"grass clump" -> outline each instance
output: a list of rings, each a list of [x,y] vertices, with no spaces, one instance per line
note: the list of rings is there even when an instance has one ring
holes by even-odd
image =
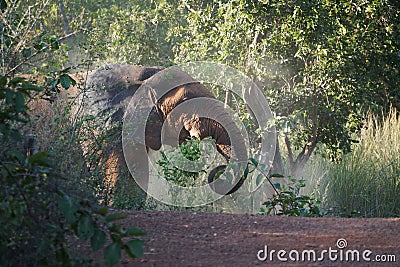
[[[369,115],[362,131],[359,144],[356,145],[351,153],[344,155],[342,159],[339,163],[328,165],[327,172],[321,184],[325,193],[325,206],[338,207],[342,211],[354,214],[355,210],[361,217],[400,217],[400,119],[397,111],[393,110],[382,120],[379,120],[377,116]]]

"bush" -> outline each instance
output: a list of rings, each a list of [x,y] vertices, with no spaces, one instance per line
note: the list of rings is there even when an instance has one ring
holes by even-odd
[[[80,185],[72,183],[63,174],[59,172],[61,163],[53,160],[51,153],[35,151],[30,144],[25,142],[24,137],[20,134],[30,119],[25,99],[35,92],[44,91],[45,87],[38,86],[22,78],[10,79],[1,75],[0,80],[0,133],[2,152],[0,156],[0,180],[2,184],[0,191],[0,223],[1,227],[0,236],[0,265],[18,266],[33,265],[49,266],[87,264],[93,260],[78,257],[70,243],[68,237],[74,234],[83,241],[90,239],[93,251],[104,247],[106,243],[106,232],[111,236],[111,244],[106,247],[104,251],[105,262],[108,267],[114,265],[120,259],[120,252],[123,248],[131,257],[141,256],[143,242],[137,239],[133,239],[127,242],[122,241],[122,237],[140,235],[144,233],[136,229],[124,229],[113,221],[124,217],[123,215],[107,214],[107,208],[98,208],[95,203],[75,195],[79,190],[70,190]],[[29,142],[36,141],[30,137]]]
[[[86,164],[82,159],[82,152],[75,137],[77,128],[69,120],[70,105],[55,105],[61,102],[60,92],[75,85],[75,80],[67,73],[72,68],[61,67],[66,48],[56,36],[41,28],[39,21],[46,15],[47,1],[38,1],[34,3],[23,1],[1,1],[2,23],[0,27],[2,50],[1,56],[2,62],[0,80],[0,166],[0,260],[0,266],[62,266],[89,265],[95,261],[78,252],[72,241],[74,236],[83,242],[90,240],[93,251],[104,248],[104,263],[109,267],[119,261],[121,250],[125,250],[131,257],[138,257],[142,255],[143,242],[136,238],[126,241],[121,238],[143,235],[139,229],[125,229],[115,222],[125,216],[120,214],[108,214],[107,209],[98,206],[95,197],[82,190],[86,174],[81,172]],[[34,114],[33,105],[43,109],[44,114]],[[34,80],[34,76],[41,79]],[[52,69],[64,69],[56,71]]]
[[[276,194],[271,198],[264,202],[265,208],[261,208],[261,214],[276,215],[280,215],[302,217],[321,217],[325,215],[325,212],[321,211],[319,207],[321,202],[307,195],[300,194],[300,190],[306,186],[305,180],[303,179],[298,180],[293,177],[288,185],[278,183],[274,183]],[[272,175],[273,178],[280,175]]]

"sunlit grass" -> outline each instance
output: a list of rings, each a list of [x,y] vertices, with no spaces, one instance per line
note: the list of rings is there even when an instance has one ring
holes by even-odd
[[[400,120],[395,111],[393,109],[387,117],[382,120],[370,115],[361,134],[360,143],[356,145],[351,153],[344,155],[341,163],[330,163],[326,162],[325,172],[320,172],[319,178],[313,181],[319,183],[316,191],[323,200],[325,207],[335,207],[348,214],[355,211],[361,216],[366,217],[400,217]]]

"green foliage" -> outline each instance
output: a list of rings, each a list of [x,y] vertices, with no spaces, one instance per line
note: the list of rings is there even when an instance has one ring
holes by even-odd
[[[78,202],[74,199],[65,194],[61,194],[61,198],[59,202],[59,207],[66,217],[67,221],[74,233],[80,240],[85,241],[90,239],[91,247],[94,251],[104,248],[104,258],[106,266],[112,266],[119,262],[121,255],[121,251],[124,250],[131,258],[141,257],[143,254],[143,241],[136,239],[132,239],[126,242],[123,239],[127,237],[140,236],[144,235],[144,232],[136,228],[132,228],[126,229],[117,224],[116,221],[127,218],[126,214],[120,213],[116,213],[108,214],[108,209],[104,208],[95,209],[85,201]],[[108,233],[111,240],[111,243],[104,247],[107,242],[107,233]]]
[[[85,60],[168,66],[176,62],[200,60],[219,61],[240,69],[250,76],[262,87],[276,116],[276,124],[286,141],[287,151],[311,151],[297,159],[306,161],[318,142],[322,155],[342,162],[330,168],[326,180],[329,201],[347,211],[360,210],[364,216],[399,216],[394,204],[383,204],[373,207],[373,203],[397,203],[398,190],[396,153],[374,159],[372,152],[342,158],[342,152],[350,152],[361,128],[365,111],[380,115],[388,112],[390,106],[399,108],[400,30],[399,4],[395,1],[377,0],[367,2],[297,1],[270,1],[226,0],[204,1],[193,0],[177,1],[129,1],[109,0],[105,1],[73,0],[65,4],[71,30],[80,32],[75,40],[66,45],[63,38],[56,38],[64,32],[57,0],[45,6],[43,1],[0,1],[3,18],[1,29],[2,58],[1,72],[7,76],[0,79],[0,84],[5,87],[0,93],[0,127],[4,137],[15,136],[28,119],[25,101],[37,96],[52,99],[59,93],[61,87],[68,88],[76,84],[67,74],[69,69],[65,68],[66,54],[72,49],[79,52],[77,58]],[[59,173],[72,172],[70,163],[80,161],[72,157],[67,159],[59,152],[95,139],[84,155],[90,174],[77,171],[72,177],[88,177],[78,184],[89,186],[104,204],[120,207],[136,208],[139,201],[129,198],[132,194],[128,185],[123,184],[119,195],[109,198],[108,189],[103,187],[104,170],[99,167],[105,162],[106,148],[111,139],[108,133],[94,134],[100,127],[95,118],[87,117],[65,128],[59,126],[65,124],[62,117],[51,118],[51,129],[57,133],[57,139],[49,143],[47,151],[57,165],[51,164]],[[175,184],[189,186],[199,183],[199,173],[186,172],[172,167],[171,157],[164,153],[159,163],[162,174]],[[10,77],[20,71],[24,73],[46,73],[45,91],[40,87],[30,88],[36,84],[18,77],[13,83]],[[306,209],[313,199],[305,199],[298,195],[298,184],[293,183],[284,198],[295,202],[296,209]],[[14,169],[22,170],[31,164],[21,151],[8,152],[5,158],[19,161]],[[189,160],[197,160],[197,149],[182,148]],[[110,254],[118,254],[118,248],[114,246],[108,249]],[[240,118],[246,118],[242,108],[238,108]],[[94,235],[101,240],[103,236],[94,230]],[[244,170],[247,175],[253,171],[248,167]],[[382,142],[379,147],[386,148],[389,144]],[[265,178],[260,173],[257,183]],[[82,227],[89,221],[82,221]],[[359,206],[370,207],[365,210]],[[379,150],[380,155],[387,153]]]
[[[170,65],[174,63],[198,60],[218,61],[240,69],[252,77],[263,88],[271,107],[276,113],[277,127],[291,140],[291,151],[300,151],[312,142],[310,154],[318,143],[325,144],[323,153],[332,158],[339,158],[342,152],[348,152],[362,124],[362,114],[369,109],[380,114],[381,109],[387,112],[390,105],[399,107],[398,97],[400,60],[399,53],[399,3],[388,0],[381,0],[354,3],[347,1],[339,3],[323,0],[309,2],[299,1],[224,0],[206,1],[191,0],[179,1],[136,1],[123,2],[118,0],[101,1],[73,0],[65,8],[71,19],[71,28],[84,30],[78,38],[83,40],[81,52],[94,60],[151,65]],[[44,25],[60,25],[55,32],[61,33],[61,21],[57,3],[52,3],[49,13],[53,15],[45,20]],[[299,161],[306,161],[309,155],[300,155]]]
[[[262,87],[275,114],[277,127],[285,139],[286,150],[300,152],[299,157],[287,156],[288,165],[302,165],[317,147],[322,155],[335,160],[340,160],[343,152],[349,152],[358,136],[363,122],[363,114],[368,110],[379,115],[387,113],[390,106],[399,107],[400,31],[399,3],[389,0],[379,0],[359,2],[343,1],[339,3],[325,0],[313,1],[240,0],[228,1],[224,0],[206,1],[191,0],[179,1],[127,1],[111,0],[103,1],[71,0],[66,7],[72,30],[83,30],[79,37],[84,43],[78,49],[92,60],[120,62],[150,65],[161,65],[198,60],[207,60],[223,62],[239,69],[249,75]],[[19,60],[33,55],[40,47],[57,48],[59,43],[52,36],[63,32],[60,13],[57,2],[53,2],[46,11],[52,15],[43,20],[47,33],[40,28],[30,45],[23,45],[17,56],[7,58]],[[181,186],[193,183],[198,178],[193,176],[189,182],[181,179],[183,173],[170,167],[172,163],[163,155],[161,161],[161,173]],[[5,45],[21,42],[23,34],[12,36],[17,24],[10,23],[4,29]],[[126,199],[123,194],[113,202],[121,207],[126,206],[133,207],[136,200]],[[59,72],[58,76],[62,85],[68,87],[68,79]],[[391,171],[393,161],[389,160],[381,166],[389,166],[380,172]],[[91,167],[96,166],[100,159],[93,155]],[[92,184],[98,184],[97,175],[93,175]],[[243,109],[238,109],[240,117],[244,119]],[[29,5],[34,5],[33,1],[27,1]],[[101,145],[92,151],[99,151]],[[264,179],[260,174],[258,181]]]
[[[133,210],[142,210],[151,209],[151,206],[146,199],[147,198],[146,194],[139,186],[135,184],[133,178],[129,176],[129,173],[125,174],[121,173],[119,177],[120,179],[115,186],[115,190],[108,196],[104,195],[103,199],[110,199],[109,205],[116,209]]]
[[[44,131],[52,133],[57,131],[59,139],[53,143],[54,137],[46,139],[48,147],[40,152],[25,140],[25,132],[31,133],[29,129],[43,118],[31,117],[31,104],[48,105],[44,100],[61,101],[60,93],[77,84],[68,72],[72,68],[64,68],[60,71],[52,71],[60,66],[52,60],[54,55],[65,53],[59,38],[52,34],[48,34],[37,22],[42,19],[47,6],[45,1],[35,3],[16,1],[1,1],[2,21],[0,30],[2,51],[1,58],[0,95],[0,145],[2,149],[0,153],[0,179],[2,186],[0,190],[0,266],[62,266],[89,265],[94,261],[78,254],[70,236],[75,235],[82,241],[90,241],[93,250],[103,249],[107,242],[107,233],[110,238],[110,247],[126,251],[132,258],[143,255],[143,242],[137,239],[127,241],[122,238],[143,235],[139,229],[124,229],[114,221],[124,216],[107,214],[107,209],[97,207],[93,198],[85,199],[81,197],[81,184],[77,180],[71,179],[73,171],[69,165],[69,175],[65,174],[67,153],[74,150],[69,147],[74,143],[66,143],[65,136],[70,136],[71,128],[66,127],[62,129],[56,128],[66,122],[53,114],[45,118],[52,123]],[[104,254],[107,266],[113,266],[121,257],[117,250],[113,249]],[[46,72],[45,78],[37,81],[31,73]],[[69,113],[70,109],[66,107],[59,112]],[[35,142],[37,138],[47,137],[32,135],[35,140],[28,140]],[[79,167],[79,159],[74,164]]]
[[[370,109],[378,112],[382,109],[387,111],[390,105],[399,106],[398,91],[400,85],[399,74],[400,58],[398,54],[400,43],[398,26],[400,17],[398,3],[383,0],[364,3],[321,1],[306,2],[302,1],[220,1],[204,2],[192,1],[183,1],[182,6],[187,13],[185,27],[171,29],[170,34],[179,37],[173,47],[176,61],[211,60],[223,62],[242,70],[251,76],[263,87],[271,108],[276,112],[278,129],[290,139],[292,151],[304,149],[312,152],[318,142],[326,145],[325,154],[333,158],[350,150],[355,134],[360,130],[363,112]],[[299,161],[308,158],[300,154]]]
[[[89,27],[85,26],[86,41],[85,45],[91,56],[95,56],[101,61],[107,61],[146,65],[170,65],[173,58],[171,49],[172,41],[167,39],[167,33],[170,27],[181,27],[180,20],[175,15],[177,4],[170,1],[139,1],[133,0],[128,3],[117,1],[109,1],[108,4],[97,6],[95,11],[91,14],[88,22]]]
[[[35,85],[27,81],[23,78],[17,78],[9,79],[5,76],[0,76],[0,103],[2,103],[0,107],[0,129],[4,136],[2,137],[7,139],[11,136],[18,135],[17,124],[20,123],[26,123],[28,119],[27,107],[25,103],[25,99],[30,96],[32,92],[38,92],[43,91],[43,88]]]
[[[172,150],[168,151],[161,151],[161,159],[156,162],[161,168],[161,173],[166,180],[171,182],[179,186],[188,187],[197,185],[201,184],[201,172],[192,172],[178,167],[182,161],[186,159],[192,162],[200,159],[205,160],[205,159],[201,157],[202,141],[195,139],[188,139],[186,142],[179,145],[179,151]],[[205,167],[205,162],[204,160],[203,165]]]
[[[339,3],[323,0],[309,2],[299,1],[224,0],[206,1],[191,0],[179,1],[136,1],[123,2],[118,0],[99,1],[73,0],[65,8],[71,19],[71,28],[84,30],[79,37],[83,42],[79,51],[86,54],[91,60],[150,65],[170,65],[175,63],[199,60],[206,60],[222,62],[243,71],[250,76],[262,87],[275,114],[278,130],[290,140],[284,144],[290,147],[290,151],[300,151],[297,158],[289,154],[291,169],[301,168],[319,143],[324,144],[322,154],[334,159],[339,158],[342,153],[349,152],[362,124],[362,116],[368,109],[376,113],[387,112],[390,106],[399,107],[400,102],[398,97],[400,60],[399,3],[389,0],[381,0],[354,3],[346,1]],[[53,3],[49,12],[55,16],[45,20],[45,25],[60,25],[55,32],[61,32],[61,22],[57,4]],[[243,108],[240,115],[244,119]]]
[[[19,145],[22,139],[20,132],[21,127],[29,120],[28,110],[24,96],[30,97],[32,92],[42,91],[46,89],[30,83],[21,78],[9,79],[2,77],[0,91],[4,97],[0,99],[3,103],[1,113],[1,132],[2,136],[1,145],[5,149],[0,156],[0,176],[2,184],[0,214],[2,228],[0,241],[2,250],[0,264],[20,265],[27,261],[45,266],[50,265],[73,265],[83,261],[76,258],[68,242],[69,229],[83,241],[90,239],[93,250],[97,250],[105,246],[106,240],[106,231],[110,235],[113,247],[125,250],[130,256],[135,257],[141,256],[143,243],[135,238],[129,243],[122,242],[124,237],[142,235],[141,231],[137,229],[124,229],[114,222],[124,216],[115,214],[107,215],[107,209],[96,210],[87,200],[76,201],[67,194],[60,192],[61,187],[68,190],[67,183],[63,182],[57,170],[56,164],[49,158],[49,153],[39,152],[27,156]],[[108,266],[112,266],[120,257],[112,250],[105,254],[105,260]],[[60,198],[58,206],[53,204]],[[16,257],[22,253],[23,257]],[[23,95],[19,100],[18,95]]]
[[[2,15],[2,22],[0,29],[2,51],[1,58],[2,62],[1,67],[1,73],[4,75],[13,75],[22,71],[34,73],[41,73],[63,68],[63,65],[66,60],[64,55],[66,54],[69,48],[60,42],[64,37],[59,38],[57,35],[48,31],[44,24],[40,25],[45,19],[47,8],[49,7],[48,2],[44,1],[10,1]],[[31,64],[33,60],[37,64]]]
[[[1,239],[0,239],[2,251],[0,260],[1,264],[16,264],[23,259],[15,256],[23,253],[25,261],[40,263],[44,265],[50,261],[59,260],[65,257],[65,239],[62,228],[56,226],[60,222],[53,204],[54,197],[51,192],[55,192],[57,184],[53,178],[57,177],[51,167],[51,162],[47,153],[41,152],[28,156],[23,151],[20,145],[22,138],[19,131],[22,124],[27,122],[29,118],[25,101],[25,97],[30,95],[31,91],[36,92],[44,89],[32,85],[21,78],[10,79],[2,77],[0,92],[11,97],[0,99],[2,103],[2,113],[1,146],[5,149],[0,156],[0,177],[3,186],[0,191],[1,199],[0,214],[2,229]],[[49,219],[44,223],[45,218]],[[50,249],[52,253],[47,253]],[[19,100],[18,95],[22,96]]]
[[[320,210],[318,206],[322,203],[309,196],[300,194],[300,190],[305,187],[305,180],[303,179],[299,180],[292,178],[288,185],[279,183],[274,183],[275,187],[279,192],[265,202],[264,201],[265,208],[261,208],[261,214],[265,214],[272,215],[270,214],[289,216],[312,217],[321,217],[326,214]]]
[[[279,215],[290,216],[313,217],[321,217],[325,215],[325,212],[321,211],[319,208],[321,201],[306,195],[302,195],[300,191],[306,186],[305,179],[300,179],[290,178],[290,181],[287,185],[286,182],[273,182],[273,179],[282,179],[286,176],[279,174],[269,174],[265,173],[265,166],[262,166],[255,158],[250,158],[244,173],[244,179],[246,179],[248,175],[256,170],[260,171],[260,173],[256,180],[257,185],[263,176],[264,179],[264,176],[275,191],[274,196],[263,203],[264,207],[261,208],[260,214],[265,215]],[[248,167],[252,165],[252,168]]]

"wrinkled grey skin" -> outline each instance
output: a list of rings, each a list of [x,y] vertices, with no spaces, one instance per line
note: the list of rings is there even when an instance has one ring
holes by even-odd
[[[118,122],[122,122],[123,116],[131,98],[144,81],[149,78],[162,69],[161,67],[151,67],[139,66],[112,64],[103,67],[88,75],[86,83],[87,91],[83,97],[84,109],[84,114],[99,115],[106,114],[113,121]]]
[[[162,144],[176,145],[184,142],[189,136],[201,139],[211,136],[215,141],[218,152],[228,161],[233,157],[242,162],[247,162],[247,152],[243,136],[230,115],[205,86],[197,82],[186,73],[178,69],[173,69],[166,72],[157,67],[144,67],[125,65],[109,65],[89,75],[87,80],[89,90],[86,100],[88,106],[87,111],[93,115],[107,113],[111,121],[121,121],[131,98],[145,80],[145,90],[151,90],[156,100],[148,118],[145,128],[145,146],[154,150],[159,150]],[[234,183],[235,187],[217,181],[212,189],[219,194],[230,194],[238,190],[243,183],[243,179],[236,177]],[[193,107],[189,110],[173,116],[168,116],[176,107],[186,101],[201,97],[211,100],[203,101],[204,104]],[[229,128],[229,134],[221,124],[207,116],[208,110],[218,114],[216,119]],[[226,165],[221,165],[211,171],[208,178],[210,184],[214,179],[214,175],[220,170],[224,169]],[[167,123],[165,139],[161,138],[162,125]],[[195,115],[203,113],[203,117]],[[175,84],[182,84],[175,88]],[[234,146],[230,145],[233,139]]]

